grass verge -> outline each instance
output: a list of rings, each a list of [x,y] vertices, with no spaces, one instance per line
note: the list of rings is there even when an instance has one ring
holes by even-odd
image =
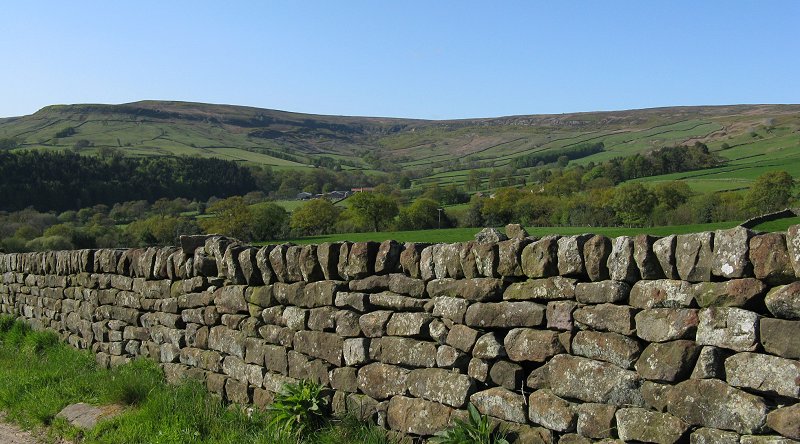
[[[327,417],[320,427],[301,436],[289,435],[270,423],[270,413],[259,411],[249,413],[240,408],[233,407],[210,395],[200,383],[190,380],[176,386],[166,385],[160,367],[150,360],[140,359],[111,370],[99,368],[90,352],[76,350],[59,341],[55,333],[34,331],[23,322],[6,315],[0,317],[0,409],[6,412],[6,419],[27,429],[45,427],[48,442],[58,442],[62,439],[83,443],[152,443],[156,444],[185,443],[249,443],[300,444],[306,443],[339,444],[353,443],[386,444],[392,442],[382,429],[354,419],[333,420]],[[99,424],[93,430],[81,432],[55,416],[64,407],[78,401],[97,405],[120,404],[127,407],[120,415]]]

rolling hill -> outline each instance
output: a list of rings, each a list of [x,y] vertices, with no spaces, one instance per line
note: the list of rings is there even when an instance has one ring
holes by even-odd
[[[144,101],[118,105],[85,104],[48,106],[32,115],[0,119],[0,139],[15,139],[17,150],[60,150],[71,148],[90,156],[106,146],[120,149],[128,156],[158,156],[183,155],[220,158],[281,169],[305,169],[320,165],[362,170],[371,175],[399,169],[413,173],[415,187],[437,184],[465,184],[470,170],[504,170],[517,177],[530,175],[530,168],[512,168],[522,157],[550,153],[556,156],[570,148],[602,142],[605,150],[571,160],[577,163],[596,162],[666,146],[703,142],[727,161],[720,168],[641,179],[648,181],[683,179],[699,192],[746,188],[751,180],[766,170],[781,168],[800,178],[800,105],[744,105],[660,108],[624,111],[515,116],[441,121],[410,119],[311,115],[248,107],[165,101]]]

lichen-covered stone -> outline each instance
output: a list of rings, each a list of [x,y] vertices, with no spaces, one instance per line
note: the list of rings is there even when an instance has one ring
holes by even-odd
[[[503,294],[503,300],[551,300],[574,299],[577,280],[558,276],[550,278],[532,279],[521,282],[513,283],[506,288]]]
[[[739,308],[727,307],[712,307],[699,310],[699,320],[696,338],[697,343],[703,345],[710,345],[740,351],[753,351],[757,347],[759,314]]]
[[[405,296],[388,291],[368,295],[369,297],[369,304],[375,307],[383,309],[388,309],[398,311],[419,311],[424,309],[427,301],[422,299]]]
[[[377,251],[374,269],[376,273],[380,274],[391,273],[395,273],[398,269],[400,265],[400,255],[402,251],[402,246],[394,240],[386,240],[380,244]]]
[[[526,239],[529,235],[523,226],[519,224],[507,224],[505,227],[505,233],[509,239]]]
[[[442,369],[427,368],[412,370],[408,376],[407,382],[409,393],[413,396],[441,403],[452,407],[459,408],[464,407],[469,399],[469,397],[476,389],[475,381],[465,375],[456,373]]]
[[[472,245],[472,254],[475,260],[475,265],[478,275],[491,278],[494,277],[498,277],[497,269],[499,262],[499,255],[498,248],[496,243],[483,243],[477,242]]]
[[[506,356],[505,348],[498,340],[496,335],[493,333],[486,333],[478,338],[472,350],[472,354],[475,358],[484,359],[494,359]]]
[[[787,247],[785,234],[781,233],[767,233],[754,236],[750,239],[749,248],[749,256],[753,266],[753,271],[756,278],[762,280],[771,285],[778,285],[793,282],[796,278],[789,256]]]
[[[760,321],[760,332],[759,330],[760,341],[766,352],[789,359],[800,359],[800,325],[800,321],[793,321],[769,318],[762,318]]]
[[[404,395],[407,391],[409,370],[397,366],[381,363],[372,363],[361,367],[358,371],[357,383],[359,388],[363,393],[372,398],[379,400],[387,399],[396,395]]]
[[[316,246],[316,254],[324,279],[329,280],[336,280],[340,279],[338,271],[338,263],[340,252],[340,244],[336,243],[322,243]]]
[[[794,360],[756,353],[738,353],[725,360],[725,371],[728,384],[764,393],[794,398],[800,398],[800,362]]]
[[[586,275],[583,257],[583,249],[585,242],[592,236],[585,234],[562,237],[558,239],[557,261],[559,274],[563,276],[581,276]]]
[[[609,279],[609,273],[607,261],[612,249],[611,241],[608,237],[600,235],[595,235],[588,239],[584,245],[583,255],[584,257],[584,263],[587,275],[591,281],[600,281]]]
[[[496,387],[475,393],[470,396],[470,400],[480,413],[507,421],[526,424],[527,418],[525,404],[525,398],[521,395],[504,388],[499,387]]]
[[[447,336],[446,343],[451,346],[461,351],[469,353],[472,349],[480,332],[465,325],[455,324],[450,330]]]
[[[524,247],[521,256],[522,268],[525,275],[531,278],[543,278],[558,275],[558,261],[557,257],[558,249],[558,236],[547,236]]]
[[[796,440],[800,440],[800,403],[778,408],[771,412],[767,416],[767,426],[787,438]]]
[[[598,439],[609,438],[612,436],[612,430],[615,417],[616,407],[611,405],[596,403],[584,403],[576,405],[575,409],[577,414],[577,432],[579,436]]]
[[[639,270],[641,278],[646,280],[661,279],[666,278],[660,263],[653,250],[654,243],[658,238],[645,234],[641,234],[634,238],[634,259]]]
[[[569,432],[575,430],[577,423],[577,415],[575,405],[558,397],[548,389],[535,391],[528,397],[528,415],[531,422],[541,425],[549,429],[559,432]]]
[[[690,340],[677,340],[675,341],[649,344],[642,353],[636,364],[636,369],[640,376],[650,380],[672,382],[687,378],[693,370],[696,359],[700,351],[700,347]]]
[[[752,265],[749,259],[749,242],[754,233],[746,228],[739,226],[725,230],[716,230],[714,237],[714,252],[712,262],[712,275],[729,279],[746,277],[752,275]]]
[[[393,396],[389,402],[387,412],[387,424],[390,429],[408,434],[430,436],[448,427],[453,409],[442,404],[422,399],[399,396]]]
[[[741,434],[755,433],[761,430],[765,423],[768,409],[762,398],[731,387],[724,382],[714,379],[691,379],[678,384],[667,393],[668,412],[691,425],[708,427],[735,431]]]
[[[696,309],[670,308],[656,308],[643,310],[635,315],[637,337],[649,342],[664,342],[679,339],[693,339],[697,328],[698,320],[698,314]]]
[[[459,297],[471,301],[496,301],[501,299],[505,286],[503,280],[492,278],[479,278],[458,280],[447,278],[445,279],[437,279],[430,281],[427,285],[427,292],[430,298],[435,298],[441,296]]]
[[[630,335],[635,331],[634,318],[637,310],[628,306],[622,306],[614,304],[598,304],[577,308],[573,313],[573,318],[579,328],[584,329],[592,329],[602,331],[609,331],[619,333],[625,335]]]
[[[577,399],[587,402],[602,403],[621,406],[626,405],[642,406],[643,402],[641,391],[641,379],[635,372],[623,369],[612,364],[575,356],[561,354],[552,358],[546,365],[546,370],[544,374],[548,386],[558,397]]]
[[[800,280],[791,284],[772,288],[767,294],[765,298],[765,303],[768,309],[775,317],[783,319],[800,319]]]
[[[667,444],[676,443],[688,430],[688,425],[678,418],[666,413],[659,413],[640,408],[621,408],[616,413],[617,430],[620,438],[626,442],[633,441]]]
[[[316,331],[298,331],[294,336],[293,345],[294,349],[299,352],[313,357],[322,359],[334,365],[338,366],[342,365],[343,340],[340,336],[333,333],[329,333]]]
[[[693,288],[694,297],[700,307],[720,306],[745,307],[751,305],[752,302],[763,296],[767,289],[766,285],[762,281],[751,278],[745,278],[743,279],[737,279],[721,282],[707,282],[695,284]]]
[[[641,347],[635,339],[615,333],[609,332],[579,331],[572,341],[572,353],[576,355],[588,358],[612,363],[623,368],[630,368],[637,359],[641,351]]]
[[[573,318],[572,314],[578,305],[578,304],[572,301],[552,301],[547,304],[546,312],[547,328],[551,329],[572,331],[573,327]]]
[[[521,365],[503,360],[499,360],[492,365],[489,371],[489,379],[496,385],[512,390],[517,390],[521,384],[523,377],[523,370]]]
[[[670,235],[656,240],[653,244],[653,251],[656,256],[667,279],[680,279],[677,269],[676,263],[675,252],[677,237],[676,235]]]
[[[597,282],[587,283],[578,283],[575,288],[575,297],[578,302],[586,304],[613,303],[623,302],[627,300],[631,290],[630,285],[623,281],[606,280]]]
[[[735,432],[704,427],[698,429],[691,434],[690,439],[690,444],[739,444],[739,434]]]
[[[663,279],[665,280],[640,281],[634,284],[631,290],[629,300],[630,305],[639,308],[675,308],[690,307],[693,299],[692,285],[685,281]]]
[[[436,345],[431,342],[417,340],[408,338],[392,337],[388,337],[381,338],[381,361],[390,364],[397,364],[415,367],[434,367],[436,359]]]
[[[374,337],[378,337],[386,335],[386,326],[390,317],[392,316],[392,312],[387,310],[377,310],[379,311],[374,311],[361,315],[359,319],[359,325],[365,336],[370,338]]]
[[[675,249],[676,267],[679,275],[681,279],[691,282],[702,282],[709,281],[711,277],[713,252],[712,248],[713,244],[713,232],[704,232],[702,233],[686,234],[677,236]]]
[[[525,328],[516,328],[509,331],[504,340],[504,345],[506,353],[509,359],[516,362],[532,361],[535,362],[543,362],[555,355],[565,351],[559,340],[557,332],[546,330],[537,330]]]
[[[516,238],[504,241],[498,243],[498,266],[497,271],[500,276],[524,276],[521,264],[521,253],[524,247],[530,242],[526,239]],[[457,257],[457,254],[452,254],[451,257]]]
[[[497,229],[492,227],[488,227],[483,229],[474,235],[475,240],[480,243],[495,243],[506,240],[509,238]]]
[[[611,253],[608,258],[607,264],[609,271],[609,275],[612,280],[623,281],[632,283],[640,279],[639,271],[633,256],[634,250],[633,239],[628,236],[619,236],[613,240]]]
[[[724,379],[724,361],[732,352],[717,347],[709,346],[703,346],[701,349],[696,361],[695,367],[690,377],[693,379],[708,379],[713,378],[720,379]]]
[[[534,302],[524,301],[519,302],[475,303],[468,307],[465,317],[465,321],[466,325],[474,327],[502,327],[506,328],[517,327],[533,327],[542,325],[544,318],[546,306]]]

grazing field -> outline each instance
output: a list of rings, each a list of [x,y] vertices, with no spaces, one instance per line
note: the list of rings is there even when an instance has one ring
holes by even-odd
[[[17,149],[76,149],[83,154],[96,155],[102,147],[118,148],[127,156],[189,156],[212,157],[279,169],[308,170],[323,157],[347,171],[359,170],[372,175],[395,169],[414,173],[413,188],[424,188],[433,183],[465,186],[469,171],[476,170],[486,175],[496,169],[517,182],[529,178],[532,168],[508,169],[516,159],[533,154],[554,153],[583,144],[603,142],[605,150],[569,162],[583,165],[631,155],[655,148],[702,142],[728,162],[711,170],[643,178],[647,182],[683,180],[698,192],[734,190],[748,187],[753,178],[766,171],[779,168],[800,176],[800,105],[757,105],[661,108],[623,111],[521,116],[447,121],[307,115],[247,107],[178,102],[146,101],[120,105],[67,105],[46,107],[33,115],[0,120],[0,138],[12,138],[19,142]],[[66,128],[74,130],[71,134],[55,137]],[[491,186],[485,178],[479,188],[486,190]]]

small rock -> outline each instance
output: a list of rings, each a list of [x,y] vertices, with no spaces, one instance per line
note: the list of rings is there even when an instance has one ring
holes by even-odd
[[[94,406],[84,403],[76,403],[64,407],[55,417],[63,418],[75,427],[88,430],[93,429],[99,421],[110,419],[122,412],[123,410],[122,406],[116,405]]]
[[[507,236],[495,228],[489,228],[485,228],[483,229],[475,235],[475,240],[480,243],[495,243],[509,239]]]

